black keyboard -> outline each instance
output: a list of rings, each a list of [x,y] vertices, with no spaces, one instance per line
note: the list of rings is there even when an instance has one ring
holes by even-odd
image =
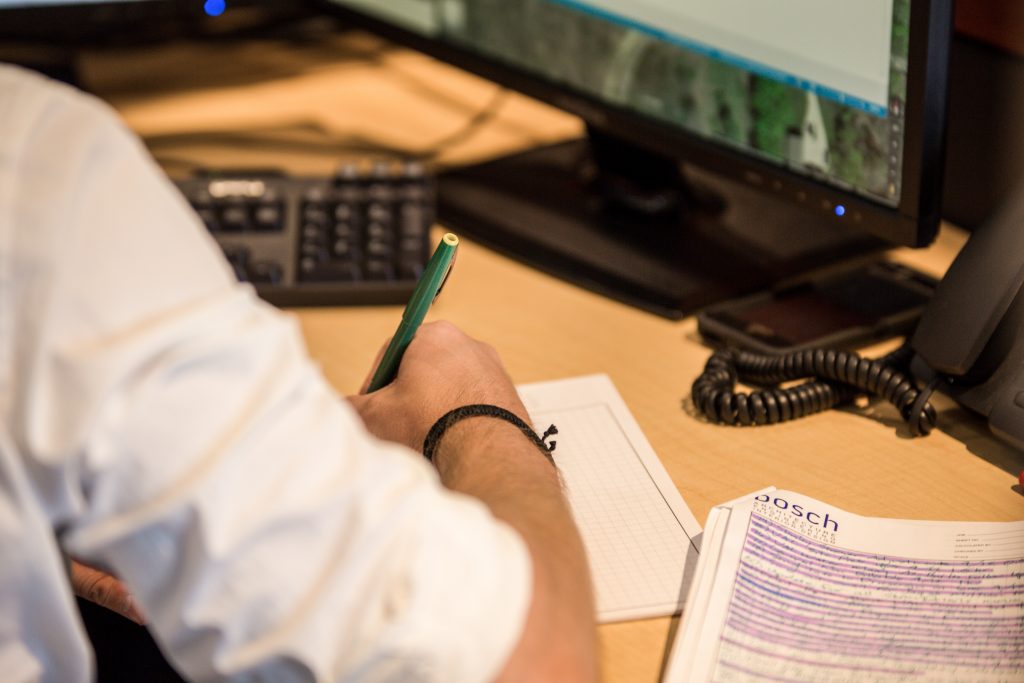
[[[221,246],[239,279],[252,283],[261,297],[278,306],[399,304],[407,301],[430,255],[429,232],[435,216],[435,196],[432,179],[419,164],[410,162],[377,162],[371,165],[346,164],[335,177],[302,177],[264,172],[205,173],[175,182]]]

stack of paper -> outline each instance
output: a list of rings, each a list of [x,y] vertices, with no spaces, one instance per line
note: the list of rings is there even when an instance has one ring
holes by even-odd
[[[997,682],[1024,681],[1024,522],[994,523],[921,522],[860,517],[790,491],[769,490],[712,509],[705,526],[702,553],[663,683],[750,681],[883,682],[908,680]]]
[[[608,622],[676,614],[681,610],[697,560],[700,527],[608,376],[597,375],[518,386],[519,391],[539,434],[552,423],[558,428],[553,456],[563,478],[567,496],[584,543],[594,581],[598,621]]]

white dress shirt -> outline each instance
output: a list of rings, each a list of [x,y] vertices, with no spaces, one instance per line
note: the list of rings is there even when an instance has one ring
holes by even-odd
[[[422,456],[369,436],[351,407],[333,392],[308,356],[296,321],[258,300],[249,286],[236,284],[218,248],[181,196],[107,106],[92,98],[15,67],[0,66],[0,677],[5,681],[89,681],[93,660],[75,606],[60,551],[113,571],[131,588],[164,652],[190,680],[484,682],[497,675],[520,635],[530,597],[531,565],[522,539],[477,501],[446,491]]]

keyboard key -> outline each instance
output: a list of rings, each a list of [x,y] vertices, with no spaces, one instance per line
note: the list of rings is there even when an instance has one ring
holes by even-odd
[[[353,257],[355,249],[353,243],[348,240],[341,239],[334,242],[332,253],[335,258],[346,260]]]
[[[318,203],[324,201],[327,195],[327,188],[320,183],[307,186],[303,193],[303,198],[308,202]]]
[[[376,183],[367,187],[367,195],[372,201],[383,202],[390,202],[395,198],[396,190],[390,185],[382,183]]]
[[[367,227],[366,231],[367,241],[374,240],[382,241],[390,237],[392,232],[386,225],[376,222],[372,222]]]
[[[327,212],[323,205],[318,203],[306,203],[303,208],[302,219],[308,224],[325,225],[327,221]]]
[[[254,220],[257,229],[265,231],[276,231],[283,230],[284,226],[284,220],[283,211],[281,205],[276,203],[267,203],[258,205],[254,212]]]
[[[270,261],[260,261],[253,263],[249,271],[250,280],[254,283],[280,284],[283,273],[282,267],[278,263]]]
[[[355,217],[355,213],[350,203],[339,203],[335,206],[334,213],[334,217],[337,222],[351,222]]]
[[[395,278],[394,268],[389,261],[374,259],[366,261],[365,273],[368,280],[390,280]]]
[[[367,216],[369,220],[377,223],[388,224],[392,219],[392,212],[390,207],[378,202],[373,202],[368,205],[367,210]]]
[[[249,229],[250,224],[248,208],[243,204],[229,204],[222,208],[220,214],[220,225],[222,230],[226,232],[243,232]]]
[[[367,241],[366,248],[367,256],[382,259],[388,259],[393,255],[393,247],[385,241],[380,239]]]
[[[407,184],[402,187],[400,191],[401,198],[406,201],[412,203],[419,203],[423,201],[427,198],[427,193],[424,187],[419,184]]]
[[[354,240],[358,234],[356,227],[351,222],[338,222],[333,227],[333,233],[336,238],[348,240]]]
[[[324,242],[326,237],[323,230],[318,226],[312,223],[303,225],[301,234],[303,243],[313,243],[315,244]]]
[[[319,263],[330,261],[330,253],[326,246],[311,243],[307,243],[302,245],[300,252],[303,258],[310,258]]]
[[[399,243],[398,248],[400,252],[410,258],[414,258],[421,259],[423,252],[423,244],[422,240],[417,238],[403,237]]]
[[[227,259],[231,262],[245,263],[250,258],[250,249],[244,246],[232,246],[224,248],[224,252]]]

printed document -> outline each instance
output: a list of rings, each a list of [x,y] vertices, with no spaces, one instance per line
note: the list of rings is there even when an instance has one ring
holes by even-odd
[[[861,517],[791,491],[767,490],[712,509],[705,526],[701,557],[663,683],[755,681],[875,682],[916,681],[967,681],[988,683],[1024,681],[1024,522],[984,523],[912,521]]]

